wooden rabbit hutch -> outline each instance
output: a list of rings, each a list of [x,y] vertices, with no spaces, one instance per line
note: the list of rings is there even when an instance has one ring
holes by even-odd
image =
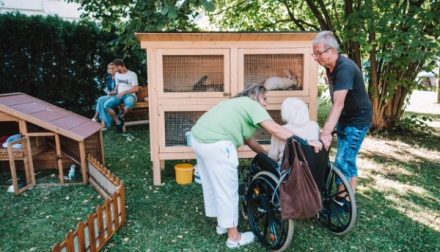
[[[312,40],[317,32],[274,32],[262,33],[250,32],[182,33],[138,32],[136,36],[147,56],[149,92],[151,157],[153,163],[154,185],[161,184],[160,169],[165,167],[165,160],[180,159],[196,159],[192,149],[188,146],[185,136],[203,113],[221,101],[232,97],[242,90],[245,85],[252,82],[264,83],[268,78],[277,76],[286,79],[292,74],[294,81],[288,85],[277,87],[273,85],[268,93],[268,102],[267,109],[274,120],[281,124],[280,105],[287,97],[299,97],[309,106],[311,120],[317,120],[317,101],[318,65],[312,58]],[[267,150],[270,145],[270,134],[262,129],[257,131],[256,138]],[[246,145],[239,148],[239,158],[249,158],[256,155]]]
[[[104,164],[104,158],[101,129],[103,126],[77,114],[65,110],[23,93],[11,93],[9,94],[0,94],[0,126],[2,135],[8,135],[21,134],[22,138],[10,144],[7,149],[2,149],[0,155],[0,161],[9,161],[9,168],[14,181],[15,169],[23,167],[26,174],[27,186],[35,185],[34,169],[57,169],[60,184],[65,184],[64,171],[73,164],[80,168],[82,176],[79,180],[69,184],[82,184],[87,183],[87,154],[91,155]],[[3,171],[8,168],[8,163],[0,162],[0,167]],[[22,148],[11,148],[11,144],[22,143]],[[16,181],[14,185],[15,193],[19,192]]]

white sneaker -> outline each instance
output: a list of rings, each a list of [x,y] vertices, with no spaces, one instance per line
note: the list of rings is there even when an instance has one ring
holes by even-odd
[[[217,226],[216,229],[216,233],[220,235],[227,234],[227,228],[222,228],[224,227]]]
[[[241,233],[241,237],[240,241],[236,242],[231,241],[228,239],[227,238],[226,244],[228,248],[237,248],[241,246],[243,246],[249,244],[253,242],[255,237],[253,233],[251,232],[244,232],[246,233]]]
[[[92,121],[97,122],[99,121],[95,118],[92,118]]]

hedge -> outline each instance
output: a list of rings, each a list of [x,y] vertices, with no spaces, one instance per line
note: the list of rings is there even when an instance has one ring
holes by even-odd
[[[117,58],[124,58],[124,54],[130,56],[130,52],[124,51],[124,45],[113,45],[112,41],[117,38],[117,31],[105,31],[99,28],[97,24],[88,21],[72,22],[65,21],[56,16],[28,16],[18,13],[0,14],[0,61],[2,65],[0,72],[0,93],[23,92],[66,109],[89,117],[93,112],[97,97],[104,95],[106,68],[108,63]],[[138,50],[128,60],[124,59],[127,68],[138,73],[138,77],[141,84],[145,83],[146,67],[141,63],[145,61],[145,52]],[[142,69],[131,69],[130,65],[135,66]]]

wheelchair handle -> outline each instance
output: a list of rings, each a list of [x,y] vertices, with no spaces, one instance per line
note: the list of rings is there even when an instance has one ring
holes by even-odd
[[[309,146],[309,144],[306,139],[301,138],[295,135],[294,135],[290,138],[292,138],[299,143],[304,146]],[[331,135],[334,136],[336,134],[343,136],[346,136],[345,132],[339,130],[335,130],[331,132]]]
[[[304,146],[309,146],[309,145],[306,139],[301,138],[295,135],[293,135],[292,138],[299,143]]]

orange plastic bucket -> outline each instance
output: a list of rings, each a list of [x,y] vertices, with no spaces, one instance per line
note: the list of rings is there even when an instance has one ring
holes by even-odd
[[[191,164],[177,164],[175,166],[176,182],[179,184],[188,184],[192,183],[193,175],[193,165]]]

